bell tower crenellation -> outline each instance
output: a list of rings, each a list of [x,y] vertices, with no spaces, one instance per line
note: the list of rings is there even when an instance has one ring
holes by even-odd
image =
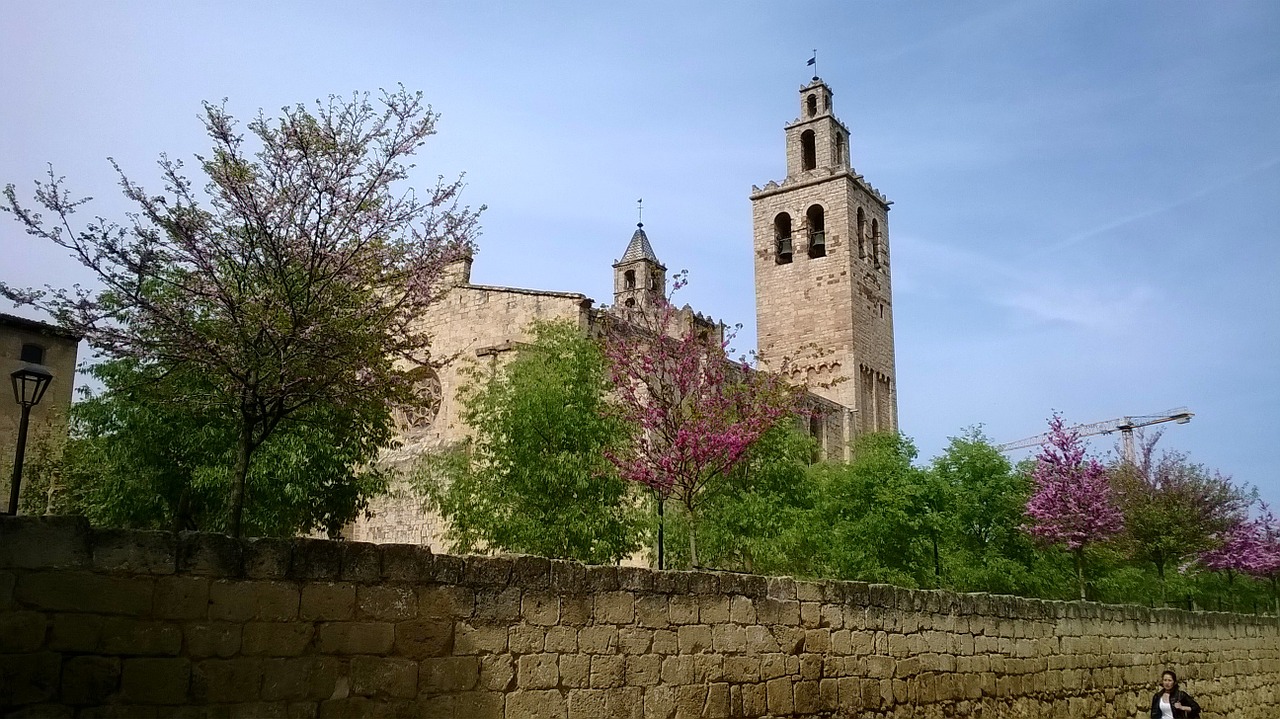
[[[887,215],[891,203],[851,166],[848,128],[834,115],[831,89],[818,77],[799,89],[800,116],[785,127],[786,178],[752,189],[758,351],[766,368],[786,371],[795,383],[808,385],[813,392],[846,408],[845,447],[860,433],[897,430],[896,383]]]

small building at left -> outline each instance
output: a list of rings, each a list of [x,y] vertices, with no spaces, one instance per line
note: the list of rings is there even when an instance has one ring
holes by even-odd
[[[12,510],[8,505],[22,409],[10,384],[12,374],[25,366],[34,365],[43,366],[53,377],[38,405],[31,408],[26,449],[29,466],[33,446],[38,442],[65,433],[72,398],[80,336],[54,325],[0,312],[0,380],[6,385],[0,393],[0,498],[8,512]],[[21,486],[23,497],[28,493],[25,480]]]

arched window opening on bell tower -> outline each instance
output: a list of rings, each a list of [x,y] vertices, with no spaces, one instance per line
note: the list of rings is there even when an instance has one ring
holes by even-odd
[[[816,166],[816,158],[815,133],[811,130],[805,130],[801,135],[802,165],[802,170],[813,170]]]
[[[652,291],[657,291],[660,289],[661,281],[661,273],[655,270],[651,273],[649,289]]]
[[[843,166],[845,163],[845,139],[842,133],[836,131],[835,136],[833,164],[837,166]]]
[[[871,224],[872,260],[875,267],[879,267],[881,263],[881,241],[879,225],[877,219],[873,218]]]
[[[825,247],[825,221],[823,208],[816,204],[809,207],[806,213],[808,232],[808,254],[810,258],[818,258],[826,256]]]
[[[809,117],[815,116],[817,112],[817,99],[815,95],[812,94],[808,95],[806,103],[807,113]]]
[[[864,260],[866,256],[865,245],[865,214],[863,208],[858,208],[856,216],[856,232],[859,258]]]
[[[634,270],[626,270],[624,274],[624,285],[626,290],[634,290],[636,287],[636,278]]]
[[[774,221],[775,258],[776,264],[786,264],[792,262],[793,253],[792,238],[792,221],[790,215],[784,212],[777,215]]]

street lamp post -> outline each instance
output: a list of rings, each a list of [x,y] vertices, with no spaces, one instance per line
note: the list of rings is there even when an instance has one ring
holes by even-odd
[[[15,398],[22,408],[13,471],[9,503],[6,514],[17,515],[20,487],[27,435],[31,408],[40,402],[53,377],[47,368],[40,365],[26,365],[11,373]]]

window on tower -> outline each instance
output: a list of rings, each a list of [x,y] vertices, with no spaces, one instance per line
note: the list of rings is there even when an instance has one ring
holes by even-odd
[[[636,278],[634,270],[627,270],[624,274],[624,287],[628,290],[632,290],[636,288]]]
[[[815,135],[812,130],[805,130],[801,135],[802,169],[807,171],[815,169],[816,165],[816,156]]]
[[[810,118],[817,114],[817,99],[815,95],[811,94],[807,98],[806,107],[807,105],[807,113]]]
[[[777,215],[774,222],[775,260],[777,264],[786,264],[792,262],[793,253],[792,238],[792,221],[790,215],[784,212]]]
[[[856,230],[859,258],[863,259],[866,257],[865,246],[865,214],[863,208],[858,208],[856,216]]]
[[[872,252],[871,256],[874,266],[879,267],[881,262],[881,239],[879,225],[877,219],[873,218],[871,222],[871,234]]]
[[[816,204],[809,207],[806,213],[806,217],[808,232],[808,254],[810,258],[818,258],[826,256],[825,247],[825,221],[823,208]]]
[[[838,132],[835,135],[835,140],[833,164],[840,166],[845,163],[845,139],[842,133]]]

